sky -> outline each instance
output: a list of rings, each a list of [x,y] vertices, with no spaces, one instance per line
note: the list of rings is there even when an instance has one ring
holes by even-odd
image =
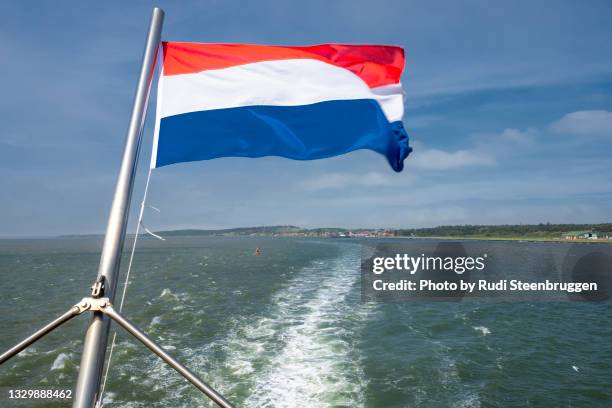
[[[176,41],[304,45],[324,43],[398,44],[406,50],[406,68],[401,80],[406,93],[404,122],[414,148],[402,173],[393,173],[382,156],[368,150],[329,159],[303,162],[273,157],[256,159],[230,158],[167,166],[153,171],[148,203],[161,211],[146,210],[143,223],[152,230],[270,225],[295,225],[305,227],[420,227],[455,224],[582,223],[612,222],[612,33],[610,1],[523,1],[501,2],[473,1],[313,1],[83,2],[2,1],[0,9],[0,236],[17,237],[99,233],[105,230],[152,6],[160,6],[166,13],[162,39]],[[143,190],[151,151],[155,98],[153,87],[133,202],[130,230],[134,231],[136,214]]]

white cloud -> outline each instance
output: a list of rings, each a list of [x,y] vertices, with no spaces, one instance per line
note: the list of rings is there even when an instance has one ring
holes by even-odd
[[[512,128],[507,128],[499,135],[501,140],[524,145],[528,145],[532,143],[534,137],[537,133],[537,130],[533,128],[529,128],[523,131],[518,129]]]
[[[578,111],[567,114],[557,121],[551,124],[550,128],[555,132],[562,133],[573,134],[583,136],[612,136],[612,112],[601,110],[585,110],[583,111]]]
[[[435,149],[429,149],[421,151],[415,151],[407,162],[408,166],[428,170],[447,170],[467,167],[484,166],[492,166],[496,164],[495,158],[491,155],[487,153],[474,150],[459,150],[451,152]]]
[[[360,183],[365,186],[383,186],[392,184],[390,177],[382,173],[376,172],[370,172],[361,177]]]
[[[530,127],[525,129],[511,128],[504,128],[501,132],[477,133],[471,135],[470,138],[475,145],[477,150],[480,151],[495,152],[505,154],[508,150],[509,146],[514,149],[520,147],[530,147],[535,143],[540,132],[538,129]]]
[[[392,181],[388,176],[382,173],[374,172],[370,172],[365,174],[335,173],[327,174],[304,180],[301,184],[302,188],[309,191],[316,191],[330,189],[335,189],[358,186],[365,187],[372,187],[389,185]]]
[[[430,115],[422,115],[413,117],[413,116],[408,115],[405,120],[405,125],[407,129],[412,129],[423,128],[440,121],[442,119],[438,116]]]

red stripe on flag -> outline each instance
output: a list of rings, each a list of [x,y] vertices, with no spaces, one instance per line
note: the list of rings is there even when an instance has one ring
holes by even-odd
[[[292,47],[280,46],[230,44],[218,44],[171,42],[163,42],[164,56],[164,75],[175,75],[193,73],[209,70],[226,68],[239,65],[272,60],[297,59],[313,59],[318,60],[347,69],[358,76],[371,88],[399,83],[404,66],[404,52],[402,48],[394,46],[372,45],[352,45],[330,44],[311,46],[298,46]]]

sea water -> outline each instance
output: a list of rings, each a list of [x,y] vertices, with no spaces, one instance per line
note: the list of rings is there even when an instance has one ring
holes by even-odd
[[[446,407],[535,406],[576,407],[610,406],[612,402],[612,310],[610,303],[564,302],[507,302],[476,298],[457,302],[360,303],[360,241],[287,238],[169,237],[165,243],[144,237],[137,249],[123,314],[239,407]],[[84,297],[95,276],[101,241],[97,238],[0,241],[0,348],[4,350]],[[202,395],[120,328],[106,389],[105,407],[178,407],[209,406]],[[0,367],[0,389],[73,389],[78,370],[83,334],[89,319],[81,315]],[[3,400],[0,406],[68,407],[71,401]],[[563,244],[507,243],[497,243],[510,253],[518,245],[539,245],[533,253],[540,253],[540,248]],[[519,258],[508,269],[522,267]],[[255,247],[261,247],[262,256],[254,256]]]

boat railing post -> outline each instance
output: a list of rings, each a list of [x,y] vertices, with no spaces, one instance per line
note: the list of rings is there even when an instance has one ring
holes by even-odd
[[[102,290],[104,280],[100,278],[92,287],[92,295],[83,299],[63,314],[0,355],[0,366],[4,363],[40,339],[71,319],[85,312],[102,313],[113,320],[174,369],[189,382],[197,388],[221,408],[234,408],[232,404],[212,387],[206,383],[197,375],[175,359],[158,344],[118,312],[114,308],[108,297],[100,297],[104,294]]]
[[[79,307],[74,306],[60,316],[18,343],[5,352],[0,355],[0,365],[4,363],[40,339],[76,316],[80,314]]]
[[[137,339],[150,350],[158,356],[175,370],[188,381],[197,388],[221,408],[234,408],[232,404],[213,388],[202,380],[194,373],[171,356],[163,348],[134,325],[117,311],[110,305],[104,305],[102,311]]]
[[[144,52],[123,154],[103,245],[98,272],[98,279],[103,278],[105,283],[104,294],[113,302],[117,284],[120,262],[126,231],[130,205],[148,102],[158,48],[160,44],[164,13],[160,8],[154,8],[151,19]],[[74,394],[73,408],[93,408],[98,395],[108,340],[110,320],[100,312],[96,312],[91,319],[85,337],[78,378]]]

